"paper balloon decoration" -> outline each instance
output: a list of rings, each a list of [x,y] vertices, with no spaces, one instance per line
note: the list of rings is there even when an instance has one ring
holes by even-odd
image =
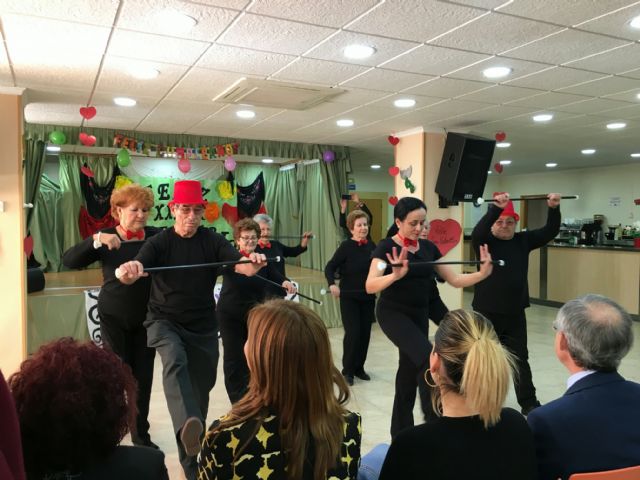
[[[84,119],[89,120],[93,118],[96,114],[97,112],[95,107],[91,106],[92,107],[81,107],[79,111],[81,115]]]
[[[187,173],[191,170],[191,164],[189,160],[185,158],[181,158],[178,162],[178,167],[181,172],[186,174]]]
[[[334,152],[330,150],[327,150],[323,152],[323,161],[327,163],[330,163],[334,161],[335,159],[335,152]]]
[[[503,169],[503,165],[499,163],[495,163],[497,164],[494,164],[494,169],[498,174],[502,173]]]
[[[128,166],[129,165],[131,161],[131,157],[130,156],[129,151],[123,148],[119,150],[116,157],[118,166],[123,168]]]
[[[388,171],[391,176],[397,176],[400,172],[400,171],[399,167],[395,166],[391,166]]]
[[[229,156],[225,159],[224,163],[224,167],[227,171],[231,172],[235,170],[236,166],[236,162],[233,157]]]
[[[390,144],[394,145],[394,146],[398,144],[400,140],[399,138],[392,135],[391,135],[387,138]]]
[[[501,142],[503,142],[506,138],[506,134],[504,131],[500,131],[496,133],[495,136],[496,141]]]
[[[49,134],[49,138],[50,142],[56,145],[62,145],[66,143],[66,137],[64,133],[60,131],[54,131]]]

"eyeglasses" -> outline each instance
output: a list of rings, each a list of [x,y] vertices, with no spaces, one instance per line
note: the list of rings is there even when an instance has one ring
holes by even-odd
[[[238,238],[246,242],[256,242],[258,241],[258,237],[254,236],[248,237],[250,236],[241,236]]]
[[[192,206],[180,205],[176,208],[178,209],[180,213],[187,215],[192,212],[196,215],[202,215],[205,211],[204,207],[198,206]]]

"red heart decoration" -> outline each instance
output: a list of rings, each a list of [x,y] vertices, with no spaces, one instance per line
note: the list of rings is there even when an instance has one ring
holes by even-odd
[[[400,171],[399,167],[395,166],[391,166],[388,171],[391,176],[396,176],[398,175]]]
[[[436,245],[443,256],[445,255],[459,243],[462,236],[462,227],[458,222],[452,219],[442,220],[437,219],[431,221],[428,239]]]
[[[388,136],[388,140],[390,144],[394,145],[394,146],[398,144],[400,140],[399,138],[391,135],[392,136]]]
[[[502,173],[503,169],[503,165],[499,163],[497,163],[494,165],[494,169],[498,174]]]
[[[87,135],[86,133],[82,132],[79,135],[79,139],[82,144],[86,146],[93,146],[96,142],[96,137],[92,135]]]
[[[501,142],[503,142],[506,138],[506,134],[504,131],[500,131],[496,133],[495,136],[496,141]]]
[[[398,202],[398,197],[396,196],[392,196],[388,198],[388,202],[393,206],[395,206]]]
[[[81,166],[81,171],[85,176],[90,177],[94,177],[94,175],[93,171],[89,168],[85,166]]]
[[[28,236],[24,238],[23,243],[23,247],[26,257],[30,257],[33,251],[34,244],[34,240],[32,236]]]
[[[93,118],[97,113],[97,111],[95,107],[91,106],[92,107],[81,107],[79,110],[81,115],[84,119],[89,120]]]

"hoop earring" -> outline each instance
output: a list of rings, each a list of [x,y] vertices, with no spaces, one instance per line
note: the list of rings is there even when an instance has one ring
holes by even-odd
[[[433,375],[430,370],[431,369],[427,369],[424,373],[424,378],[425,382],[429,387],[436,388],[437,386],[437,384],[435,382],[435,378],[434,380]],[[429,379],[429,375],[431,375],[433,383],[430,383],[428,377]]]

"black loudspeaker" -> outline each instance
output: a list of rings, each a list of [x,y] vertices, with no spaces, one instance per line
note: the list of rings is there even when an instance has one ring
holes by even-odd
[[[488,170],[490,168],[496,141],[466,134],[448,133],[446,141],[435,190],[447,204],[454,204],[460,201],[473,201],[482,196],[486,183]]]
[[[45,280],[44,273],[38,268],[27,268],[27,292],[30,293],[41,291],[45,288]]]

